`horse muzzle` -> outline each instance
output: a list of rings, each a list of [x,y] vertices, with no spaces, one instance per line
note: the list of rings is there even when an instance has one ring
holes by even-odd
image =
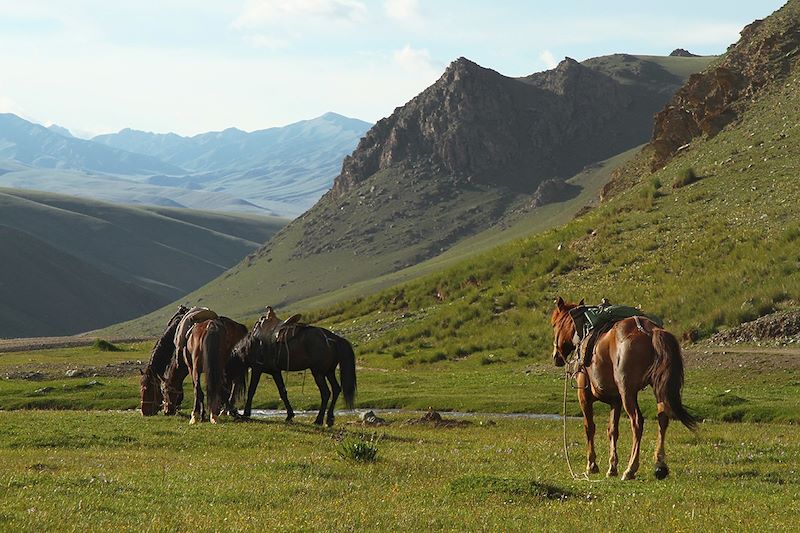
[[[554,363],[556,367],[561,367],[565,366],[566,362],[566,361],[562,355],[560,354],[556,348],[555,347],[552,355]]]

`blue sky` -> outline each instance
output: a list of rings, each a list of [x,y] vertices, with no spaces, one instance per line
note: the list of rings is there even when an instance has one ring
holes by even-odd
[[[601,1],[353,0],[0,0],[0,112],[12,112],[45,124],[57,123],[85,136],[129,127],[158,132],[174,131],[184,135],[233,127],[249,130],[281,125],[332,111],[370,121],[386,116],[436,80],[449,62],[462,55],[511,77],[548,69],[565,56],[581,59],[617,52],[663,55],[680,46],[700,54],[718,54],[737,39],[742,26],[779,8],[783,1]]]

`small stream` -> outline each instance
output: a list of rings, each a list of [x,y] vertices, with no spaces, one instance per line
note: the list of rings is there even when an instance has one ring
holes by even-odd
[[[554,414],[520,413],[498,413],[476,412],[442,411],[438,413],[445,419],[470,419],[474,418],[491,419],[518,419],[541,420],[560,420],[562,415]],[[355,416],[359,417],[364,413],[371,411],[377,416],[390,415],[404,415],[412,417],[420,417],[428,412],[424,410],[364,408],[351,410],[335,410],[335,416]],[[252,409],[252,418],[267,419],[283,419],[286,415],[286,410],[268,409]],[[315,418],[317,414],[316,410],[295,411],[296,417],[306,417]]]

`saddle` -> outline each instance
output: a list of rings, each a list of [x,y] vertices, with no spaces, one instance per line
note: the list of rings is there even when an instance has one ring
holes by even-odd
[[[269,323],[279,319],[273,313],[269,316],[263,315],[255,324],[253,330],[262,340],[273,343],[285,343],[295,336],[299,330],[307,325],[300,322],[302,314],[295,314],[284,320],[280,321],[270,327]]]
[[[596,343],[601,336],[611,330],[615,324],[625,319],[633,317],[644,317],[661,327],[664,325],[660,318],[642,313],[639,309],[630,306],[612,305],[604,298],[599,306],[588,306],[584,305],[573,308],[569,312],[575,326],[575,334],[574,343],[579,359],[585,368],[590,365]]]
[[[186,345],[186,341],[193,327],[198,323],[206,320],[218,318],[218,316],[215,312],[203,307],[194,307],[183,316],[176,330],[174,341],[178,354]]]

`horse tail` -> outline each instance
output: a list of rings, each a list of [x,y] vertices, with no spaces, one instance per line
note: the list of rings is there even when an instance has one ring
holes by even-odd
[[[215,320],[211,320],[207,326],[205,332],[202,343],[202,355],[203,367],[205,375],[207,399],[210,412],[214,413],[214,407],[221,405],[222,395],[223,370],[220,364],[220,359],[221,329],[220,324]]]
[[[697,427],[698,421],[684,406],[681,399],[681,392],[684,382],[684,368],[680,345],[675,336],[663,329],[655,328],[652,335],[652,344],[656,354],[656,359],[650,371],[651,382],[657,401],[665,403],[672,418],[677,419],[689,429],[695,431]]]
[[[233,400],[237,403],[245,397],[246,389],[246,379],[248,367],[244,361],[239,357],[232,354],[227,363],[227,366],[225,371],[227,379],[229,380],[234,391],[234,396]]]
[[[356,374],[355,355],[351,344],[346,339],[339,337],[336,343],[336,351],[339,359],[340,377],[342,387],[342,391],[346,404],[349,409],[353,408],[357,389]]]

